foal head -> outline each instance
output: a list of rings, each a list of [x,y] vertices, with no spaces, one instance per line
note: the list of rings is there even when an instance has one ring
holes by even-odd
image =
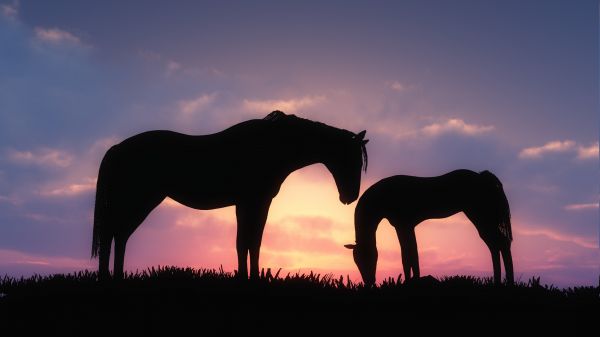
[[[366,286],[371,286],[375,284],[376,265],[377,265],[378,254],[377,249],[375,245],[361,244],[348,244],[343,246],[347,248],[353,250],[353,257],[356,264],[361,274],[363,281]]]

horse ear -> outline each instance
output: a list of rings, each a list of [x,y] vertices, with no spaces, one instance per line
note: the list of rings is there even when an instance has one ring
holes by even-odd
[[[365,139],[367,140],[362,140],[362,144],[364,145],[368,143],[369,141],[369,139]]]
[[[352,249],[356,248],[356,244],[348,244],[344,245],[345,248]]]
[[[359,140],[363,140],[365,136],[366,132],[366,130],[362,130],[364,131],[359,132],[356,136],[355,138]]]

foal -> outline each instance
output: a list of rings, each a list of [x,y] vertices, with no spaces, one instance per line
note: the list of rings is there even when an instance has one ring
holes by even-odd
[[[426,219],[445,218],[462,211],[475,226],[480,236],[491,252],[495,284],[501,284],[500,253],[503,259],[507,284],[512,284],[514,280],[512,258],[510,249],[512,236],[509,205],[501,183],[495,175],[487,170],[479,173],[467,170],[457,170],[437,177],[419,177],[400,175],[384,178],[367,189],[359,200],[355,212],[355,226],[356,244],[345,245],[346,248],[353,249],[353,256],[366,285],[374,285],[377,259],[376,232],[379,223],[385,218],[394,226],[401,246],[403,268],[406,280],[420,277],[417,245],[414,228]]]

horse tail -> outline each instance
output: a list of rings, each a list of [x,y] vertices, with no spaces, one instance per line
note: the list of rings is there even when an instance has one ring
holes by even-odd
[[[111,174],[112,158],[112,154],[114,147],[112,147],[107,152],[103,158],[100,167],[97,180],[94,214],[92,249],[91,254],[92,258],[97,257],[101,247],[101,238],[106,230],[106,221],[108,209],[108,191],[107,180]]]
[[[485,180],[487,184],[493,188],[494,198],[496,208],[495,211],[498,223],[498,227],[500,231],[509,241],[513,240],[512,234],[510,209],[508,201],[501,182],[494,174],[489,171],[485,170],[485,171],[480,172],[480,176]]]

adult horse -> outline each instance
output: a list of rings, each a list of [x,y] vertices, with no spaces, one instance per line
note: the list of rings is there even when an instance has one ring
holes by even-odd
[[[353,249],[353,256],[365,284],[374,285],[377,259],[376,230],[382,219],[386,218],[395,229],[401,246],[403,268],[406,280],[413,278],[420,277],[417,245],[414,228],[426,219],[445,218],[462,211],[475,226],[479,235],[491,252],[495,284],[501,284],[500,254],[502,254],[506,276],[506,282],[511,285],[514,281],[512,258],[510,248],[512,240],[512,235],[509,204],[500,181],[495,175],[488,171],[478,173],[467,170],[457,170],[437,177],[418,177],[399,175],[386,178],[379,181],[366,190],[359,200],[355,212],[355,226],[356,244],[345,245],[346,248]]]
[[[275,110],[264,118],[246,121],[214,134],[193,136],[167,131],[151,131],[136,135],[110,148],[105,155],[100,166],[97,184],[92,250],[92,257],[99,256],[99,278],[109,278],[109,260],[112,240],[114,240],[114,279],[122,278],[126,243],[130,236],[152,210],[167,197],[194,209],[212,209],[236,205],[238,272],[241,278],[248,278],[247,259],[250,255],[250,277],[257,277],[259,270],[259,253],[264,227],[272,199],[277,195],[282,183],[291,172],[315,163],[323,163],[334,177],[342,204],[349,204],[358,198],[362,168],[367,166],[365,130],[357,134]]]

